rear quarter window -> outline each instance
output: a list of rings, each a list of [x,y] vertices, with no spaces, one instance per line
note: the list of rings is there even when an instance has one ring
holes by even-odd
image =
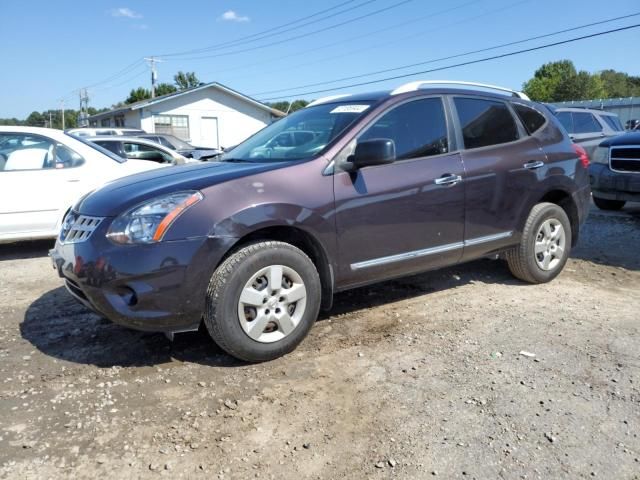
[[[501,144],[517,140],[519,137],[516,122],[507,106],[504,102],[478,98],[456,97],[454,101],[462,129],[465,148],[469,149]]]
[[[536,110],[530,107],[524,105],[518,104],[513,104],[513,107],[525,128],[530,135],[534,133],[540,129],[546,122],[545,116]]]
[[[598,132],[602,131],[602,127],[597,121],[591,113],[585,112],[574,112],[573,115],[574,129],[574,133],[578,134],[581,133],[587,133]]]

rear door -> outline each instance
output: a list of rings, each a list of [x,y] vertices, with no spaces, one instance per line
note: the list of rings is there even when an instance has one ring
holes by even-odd
[[[454,96],[453,102],[461,137],[460,141],[464,146],[462,157],[466,173],[465,184],[465,244],[464,259],[475,258],[483,254],[513,243],[523,207],[528,197],[528,190],[537,186],[537,178],[546,168],[546,157],[537,140],[528,134],[517,121],[508,102],[497,99],[472,96]]]
[[[340,259],[339,263],[338,282],[343,285],[354,285],[456,263],[461,258],[464,221],[464,206],[463,165],[458,152],[452,152],[446,111],[442,97],[427,97],[408,101],[392,108],[371,122],[336,158],[337,170],[334,176],[337,236]],[[397,160],[390,164],[366,167],[351,173],[338,170],[340,165],[354,150],[357,142],[376,138],[392,139],[395,143]]]

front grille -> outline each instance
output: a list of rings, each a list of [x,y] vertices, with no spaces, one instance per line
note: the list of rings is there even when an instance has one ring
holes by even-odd
[[[610,167],[613,171],[629,173],[640,173],[640,146],[620,146],[616,147],[612,147],[610,153]]]
[[[88,239],[93,232],[99,225],[103,219],[102,217],[94,217],[76,214],[75,212],[69,212],[63,221],[59,238],[61,243],[75,243],[82,242]]]

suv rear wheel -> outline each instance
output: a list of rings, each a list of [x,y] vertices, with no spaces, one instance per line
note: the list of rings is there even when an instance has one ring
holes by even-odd
[[[243,247],[223,262],[213,274],[208,288],[205,312],[205,324],[210,335],[221,348],[234,357],[251,362],[267,361],[281,356],[293,350],[305,337],[313,325],[319,312],[321,286],[318,272],[309,257],[296,247],[283,242],[263,241]]]
[[[567,215],[563,209],[556,204],[548,203],[541,203],[534,206],[526,222],[519,246],[507,252],[506,256],[509,267],[514,276],[529,283],[544,283],[552,280],[561,272],[568,258],[572,242],[571,226]]]
[[[615,200],[605,199],[593,196],[593,200],[595,204],[599,209],[606,210],[619,210],[623,208],[626,202],[622,200]]]

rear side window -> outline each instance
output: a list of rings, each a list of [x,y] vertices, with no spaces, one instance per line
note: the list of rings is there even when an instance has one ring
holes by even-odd
[[[560,122],[569,134],[570,133],[576,133],[574,132],[573,121],[572,116],[570,112],[561,112],[557,114],[557,117]]]
[[[482,99],[458,97],[454,99],[455,104],[461,124],[465,148],[476,148],[506,143],[519,139],[516,123],[505,103],[497,101]]]
[[[527,131],[530,135],[540,129],[546,122],[546,118],[539,112],[534,109],[524,105],[518,104],[513,104],[514,109],[516,113],[525,127]]]
[[[597,121],[591,113],[583,112],[573,112],[574,132],[572,132],[576,134],[598,132],[602,131],[602,127]]]
[[[359,137],[358,141],[374,139],[392,139],[395,143],[397,160],[403,160],[436,155],[448,152],[448,141],[446,120],[442,100],[438,98],[428,98],[413,101],[403,104],[393,109],[381,117]]]
[[[624,129],[618,117],[610,115],[601,115],[601,117],[608,125],[611,128],[615,131],[624,131]]]

